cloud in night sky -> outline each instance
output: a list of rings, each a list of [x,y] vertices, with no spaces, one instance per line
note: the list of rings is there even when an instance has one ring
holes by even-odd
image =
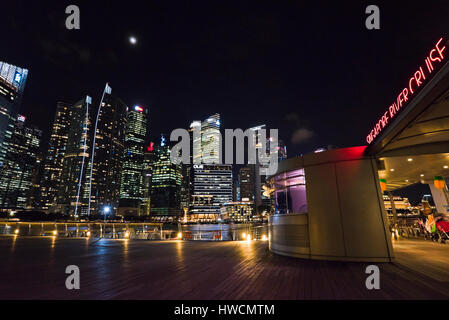
[[[308,141],[314,136],[314,132],[306,128],[301,128],[294,131],[291,138],[291,143],[296,144],[298,144],[303,143]]]

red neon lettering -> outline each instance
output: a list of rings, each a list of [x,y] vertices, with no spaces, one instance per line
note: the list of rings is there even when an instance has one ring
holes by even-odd
[[[412,87],[412,81],[416,79],[413,77],[411,79],[410,77],[409,84],[409,90],[411,93],[412,95],[414,93]]]
[[[387,110],[384,114],[383,119],[384,117],[385,124],[388,124],[389,117],[388,116],[388,112]]]
[[[366,139],[369,144],[373,142],[376,137],[381,131],[388,123],[390,118],[391,120],[394,117],[405,103],[409,100],[416,90],[423,84],[426,79],[426,75],[423,69],[423,66],[420,66],[418,70],[414,73],[413,77],[409,78],[408,87],[405,87],[399,94],[396,99],[396,102],[389,106],[387,111],[386,111],[375,125]],[[441,42],[443,41],[443,38],[440,38],[433,49],[430,51],[428,56],[425,59],[425,64],[428,70],[429,76],[435,68],[433,64],[434,61],[441,62],[444,58],[444,52],[447,46],[441,46]],[[415,85],[412,83],[415,82]]]
[[[429,74],[430,73],[432,72],[434,68],[431,61],[429,57],[426,58],[427,64],[427,66],[429,70]]]
[[[420,71],[416,71],[414,75],[414,78],[417,84],[417,88],[418,87],[422,84],[421,77],[422,79],[422,75]]]
[[[427,59],[426,57],[425,61],[427,68],[430,74],[431,70]]]
[[[426,78],[423,70],[421,66],[420,69],[420,71],[423,78],[425,81]]]
[[[399,111],[399,107],[396,102],[392,105],[394,105],[396,112]]]
[[[439,38],[441,39],[437,42],[436,47],[437,50],[442,60],[444,58],[443,54],[443,50],[444,51],[446,47],[444,45],[440,50],[439,45],[443,39],[444,38]]]
[[[403,101],[401,97],[402,95],[402,91],[398,96],[397,100],[398,102],[399,107],[402,107],[402,103]]]
[[[436,49],[432,49],[429,56],[431,61],[436,61],[441,62],[441,58],[437,57],[433,57],[432,54],[437,51]]]
[[[408,89],[406,88],[404,88],[402,92],[404,99],[404,101],[405,103],[408,99]]]
[[[395,105],[391,105],[389,108],[390,116],[390,118],[393,118],[396,112],[394,106]]]

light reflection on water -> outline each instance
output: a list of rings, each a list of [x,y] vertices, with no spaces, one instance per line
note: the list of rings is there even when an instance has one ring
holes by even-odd
[[[179,232],[184,240],[243,240],[249,233],[252,239],[262,239],[262,237],[268,235],[268,228],[266,224],[200,224],[180,225],[172,224],[159,226],[151,225],[128,226],[123,223],[116,224],[112,227],[108,225],[105,232],[100,224],[92,224],[88,227],[85,223],[78,226],[74,223],[62,223],[57,225],[53,223],[0,223],[0,235],[34,236],[63,237],[80,237],[88,239],[93,239],[101,237],[121,239],[125,238],[125,230],[130,230],[129,239],[146,239],[150,240],[173,239],[177,239]],[[52,248],[54,245],[54,241],[52,241]]]

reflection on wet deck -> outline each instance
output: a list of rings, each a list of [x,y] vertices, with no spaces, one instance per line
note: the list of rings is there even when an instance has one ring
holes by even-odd
[[[21,237],[0,237],[0,253],[2,260],[0,267],[0,299],[195,299],[449,299],[449,287],[446,282],[442,282],[397,264],[379,264],[381,271],[381,290],[366,290],[365,285],[367,263],[350,263],[302,260],[270,254],[265,241],[231,241],[221,242],[110,240]],[[79,266],[81,273],[81,290],[66,290],[65,285],[65,267],[72,264]],[[407,259],[411,260],[409,251]]]

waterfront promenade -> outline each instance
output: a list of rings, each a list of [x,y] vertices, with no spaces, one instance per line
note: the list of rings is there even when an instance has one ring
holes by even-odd
[[[2,236],[0,240],[0,299],[258,299],[449,299],[449,245],[434,244],[430,242],[405,240],[395,243],[398,258],[395,264],[378,264],[381,271],[381,290],[367,290],[365,286],[365,269],[368,264],[301,260],[276,255],[268,252],[268,243],[264,241],[226,241],[220,242],[198,241],[165,241],[66,239],[54,237],[24,237]],[[78,265],[81,273],[81,290],[67,290],[65,286],[65,268],[69,265]]]

